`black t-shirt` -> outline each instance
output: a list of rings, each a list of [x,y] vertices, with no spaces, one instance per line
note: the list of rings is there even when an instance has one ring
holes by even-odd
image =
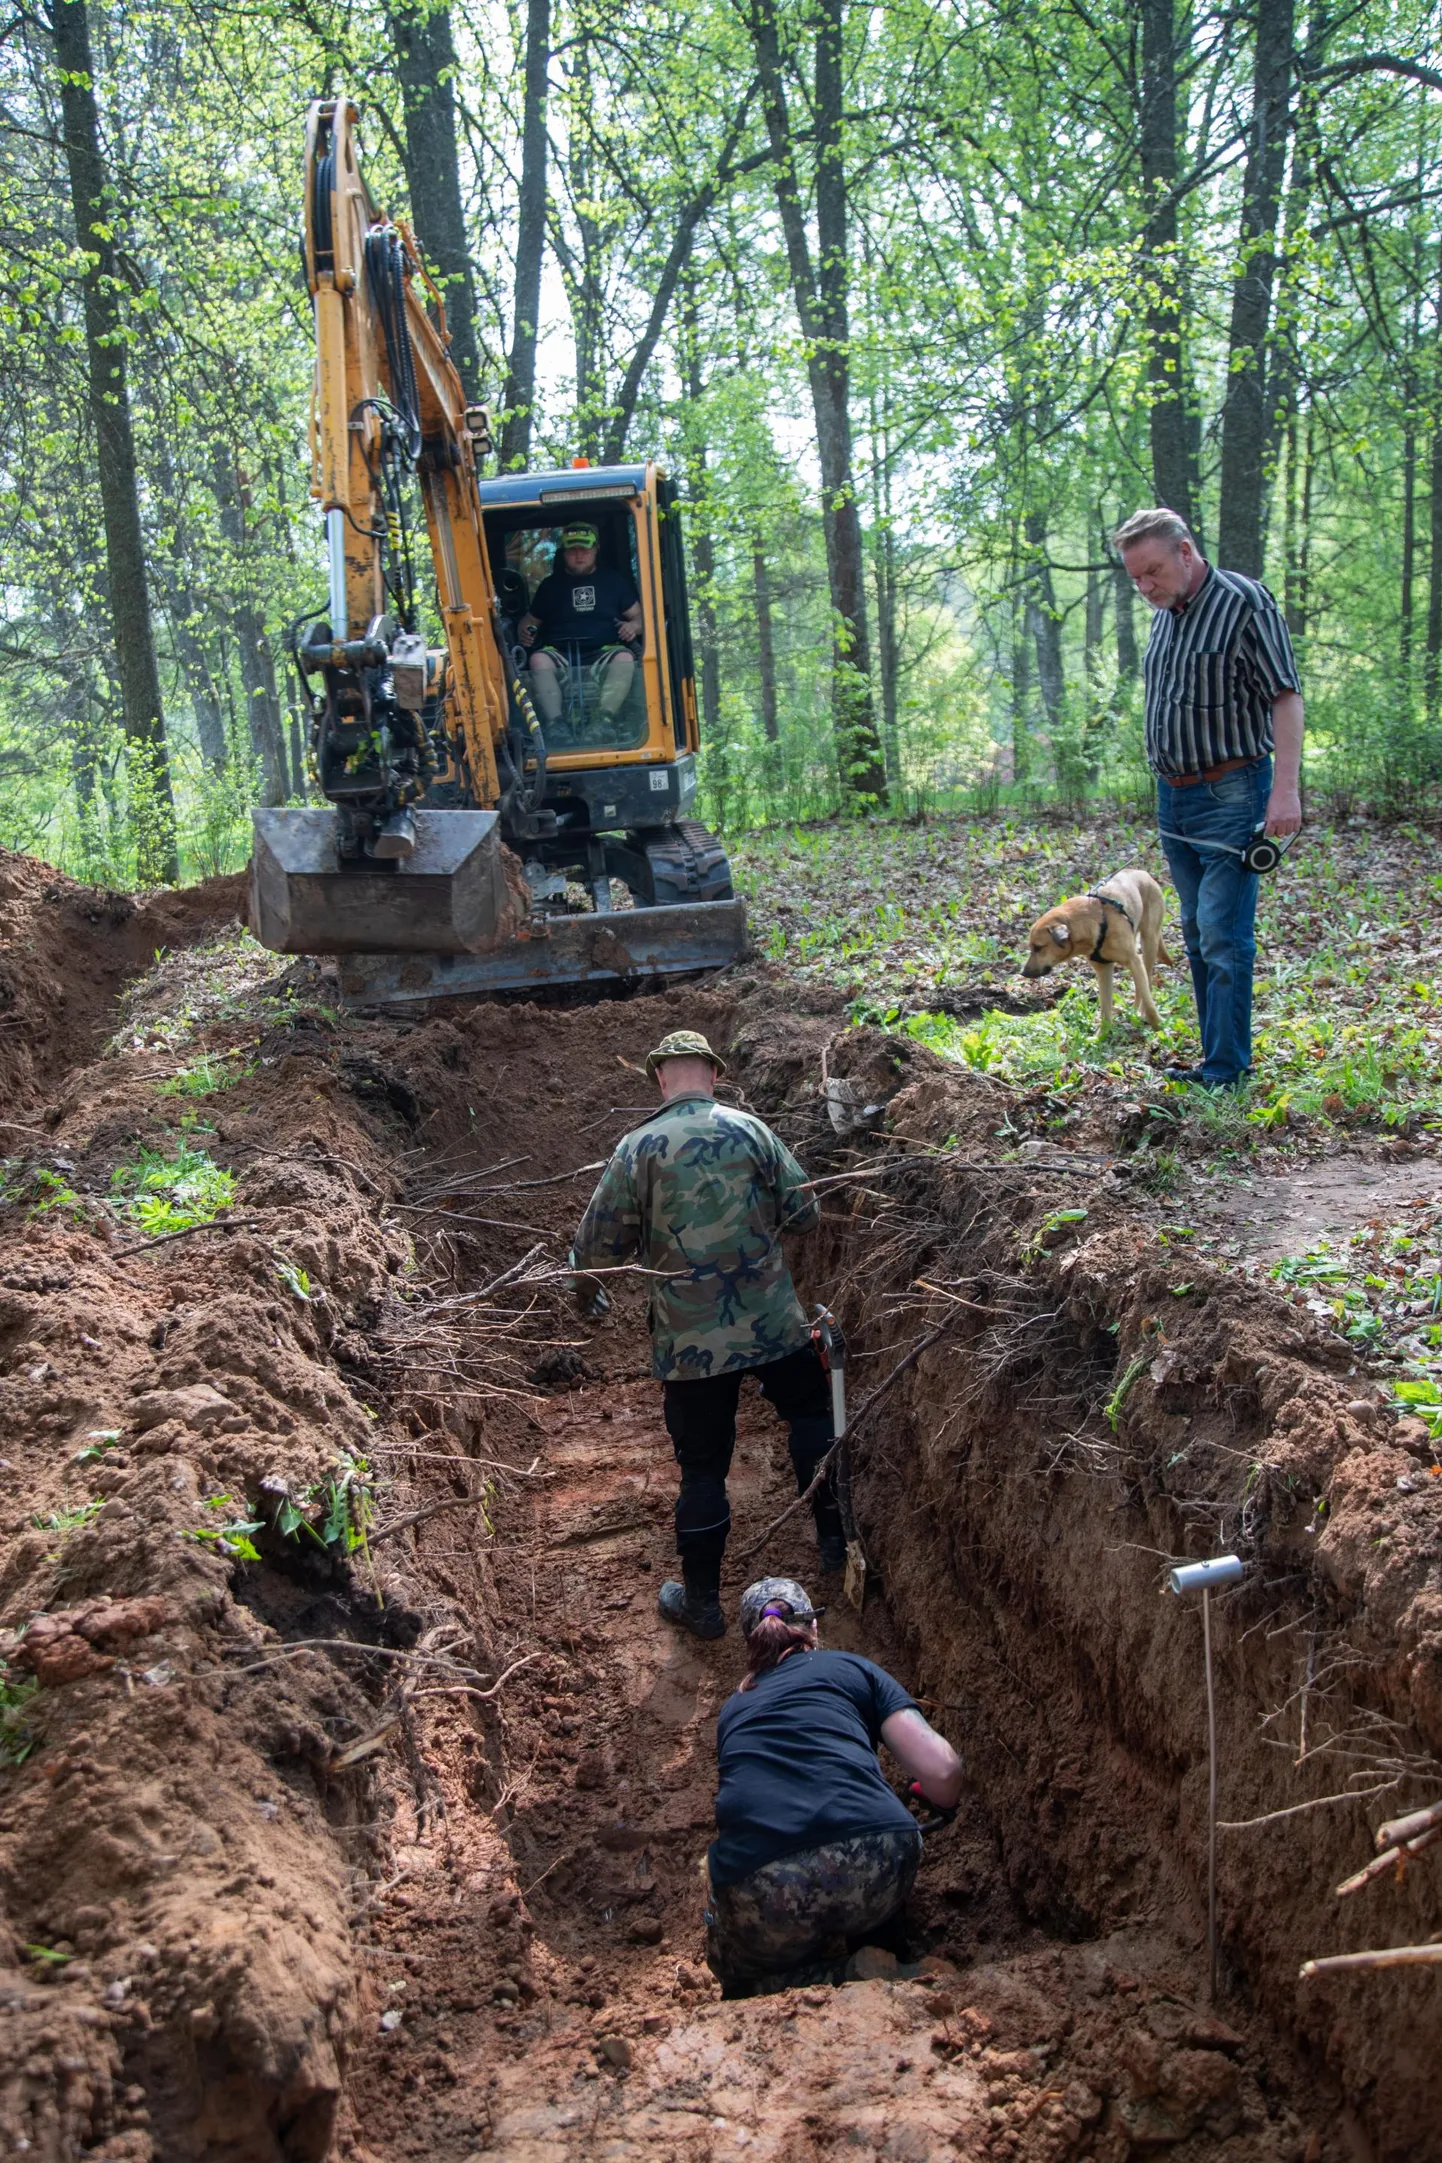
[[[779,1857],[863,1832],[915,1825],[916,1821],[885,1781],[876,1756],[882,1723],[896,1712],[915,1708],[913,1699],[884,1671],[864,1658],[843,1651],[796,1652],[758,1678],[753,1688],[730,1697],[718,1715],[717,1742],[720,1782],[716,1805],[718,1836],[709,1850],[710,1881],[717,1886],[729,1885]]]
[[[562,567],[549,573],[540,583],[530,609],[541,625],[536,644],[563,646],[574,643],[589,649],[620,642],[616,620],[639,602],[636,587],[628,574],[598,566],[594,571],[577,575]]]

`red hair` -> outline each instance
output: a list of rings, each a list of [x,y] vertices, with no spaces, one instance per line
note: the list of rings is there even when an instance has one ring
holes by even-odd
[[[752,1689],[760,1675],[773,1669],[791,1652],[811,1648],[813,1623],[798,1622],[774,1613],[764,1613],[747,1638],[748,1669],[739,1686],[740,1691]]]

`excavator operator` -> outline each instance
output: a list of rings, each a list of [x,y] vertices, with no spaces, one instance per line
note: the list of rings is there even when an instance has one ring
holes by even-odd
[[[639,594],[629,573],[598,565],[600,534],[590,522],[568,523],[561,532],[560,564],[541,581],[529,609],[517,625],[520,640],[530,651],[531,693],[544,726],[559,724],[573,690],[572,675],[585,672],[594,684],[600,715],[607,721],[618,715],[630,691],[636,663],[630,647],[640,634],[643,620]]]

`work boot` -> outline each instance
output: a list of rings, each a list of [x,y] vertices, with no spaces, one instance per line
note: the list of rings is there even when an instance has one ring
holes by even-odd
[[[847,1560],[847,1544],[843,1533],[818,1534],[819,1569],[823,1575],[844,1572]]]
[[[658,1610],[662,1618],[702,1640],[715,1640],[725,1634],[726,1623],[717,1592],[692,1591],[683,1583],[669,1579],[661,1585],[658,1597]]]

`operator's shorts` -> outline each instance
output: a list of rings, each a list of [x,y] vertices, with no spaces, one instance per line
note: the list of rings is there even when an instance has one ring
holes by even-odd
[[[569,683],[572,659],[577,662],[581,674],[598,692],[612,663],[619,654],[634,662],[635,656],[630,648],[616,642],[591,649],[572,648],[569,653],[550,646],[536,647],[531,654],[544,653],[551,662],[564,689]]]
[[[834,1841],[778,1859],[729,1886],[709,1889],[706,1956],[708,1966],[728,1992],[819,1960],[845,1958],[847,1943],[884,1924],[899,1910],[912,1889],[923,1848],[921,1830],[897,1826]]]

